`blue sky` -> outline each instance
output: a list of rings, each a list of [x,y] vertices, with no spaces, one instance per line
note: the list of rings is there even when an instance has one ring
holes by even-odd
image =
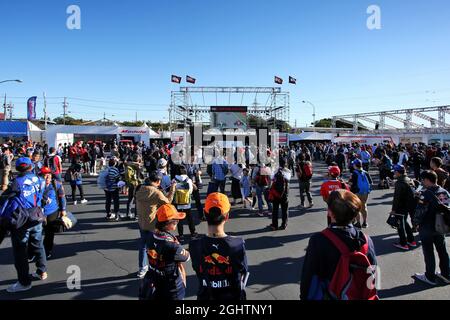
[[[38,95],[38,116],[42,116],[42,92],[46,91],[52,119],[62,113],[61,101],[63,96],[93,100],[125,102],[116,104],[69,99],[69,109],[76,118],[100,119],[105,111],[109,119],[132,120],[138,111],[138,118],[156,121],[168,116],[166,111],[170,101],[170,92],[179,87],[170,83],[170,74],[191,75],[197,78],[199,86],[273,86],[273,75],[279,75],[286,80],[290,74],[298,79],[297,86],[283,84],[283,90],[291,92],[291,122],[302,126],[312,121],[311,108],[299,102],[306,99],[317,105],[317,119],[339,114],[450,104],[450,3],[446,0],[417,1],[413,0],[283,0],[277,1],[257,0],[130,0],[126,1],[94,0],[39,0],[2,0],[0,4],[0,47],[0,80],[20,78],[24,83],[0,84],[0,92],[15,104],[15,116],[25,116],[26,97]],[[367,7],[373,3],[381,7],[382,30],[369,31],[366,26]],[[81,7],[81,30],[66,29],[67,7],[73,3]]]

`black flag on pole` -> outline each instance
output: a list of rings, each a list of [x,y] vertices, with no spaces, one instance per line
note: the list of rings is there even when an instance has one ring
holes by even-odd
[[[275,76],[275,83],[279,84],[283,84],[283,79],[277,76]]]
[[[186,82],[194,84],[196,83],[196,79],[190,76],[186,76]]]
[[[173,83],[177,83],[180,84],[182,79],[181,77],[174,75],[171,76],[171,80]]]
[[[294,84],[295,85],[297,81],[298,80],[290,76],[289,77],[289,82],[290,84]]]

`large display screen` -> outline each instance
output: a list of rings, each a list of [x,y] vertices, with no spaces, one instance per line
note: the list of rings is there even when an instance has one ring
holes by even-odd
[[[212,128],[225,129],[240,129],[247,130],[248,123],[247,118],[247,114],[248,108],[239,106],[240,107],[226,106],[212,106],[211,109],[211,124]]]

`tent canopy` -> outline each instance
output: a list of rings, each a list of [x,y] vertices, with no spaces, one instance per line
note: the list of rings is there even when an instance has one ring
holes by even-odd
[[[326,133],[310,132],[303,132],[300,134],[290,134],[289,136],[289,140],[290,142],[303,141],[331,141],[333,138],[333,134]]]

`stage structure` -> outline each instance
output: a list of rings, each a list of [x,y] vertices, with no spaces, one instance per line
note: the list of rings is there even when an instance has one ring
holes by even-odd
[[[277,87],[180,87],[180,91],[173,91],[171,94],[171,104],[169,110],[170,128],[171,130],[183,128],[186,129],[194,125],[207,125],[219,129],[237,129],[248,130],[248,116],[254,115],[267,123],[266,129],[276,128],[277,120],[289,123],[290,117],[290,104],[288,92],[282,92],[281,88]]]
[[[450,133],[450,123],[446,123],[446,114],[450,114],[450,106],[435,106],[437,107],[416,108],[377,112],[335,116],[332,119],[332,128],[336,130],[336,123],[338,121],[353,125],[353,133],[365,132],[357,129],[368,122],[374,129],[369,132],[386,133],[396,133],[400,132],[405,133]],[[390,120],[390,124],[385,123],[388,118]]]

